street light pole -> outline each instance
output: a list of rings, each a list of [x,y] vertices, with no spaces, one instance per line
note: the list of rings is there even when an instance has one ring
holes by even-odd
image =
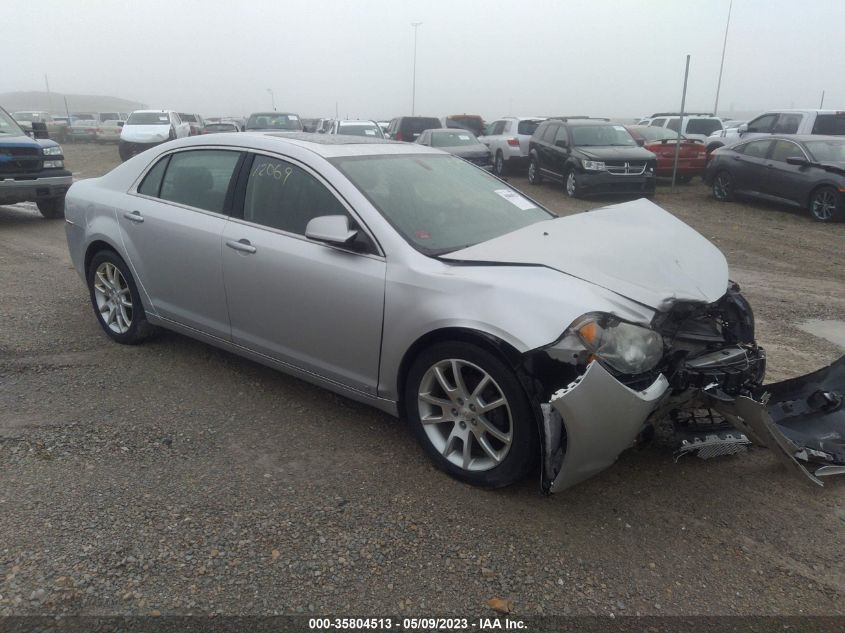
[[[717,89],[713,114],[718,116],[718,107],[720,92],[726,48],[732,8],[732,0],[730,0],[729,9],[724,37],[719,74],[717,85]]]
[[[415,115],[415,99],[416,77],[417,44],[417,31],[422,22],[412,22],[411,25],[414,30],[414,44],[413,67],[412,99],[411,115]]]
[[[267,92],[270,94],[271,98],[271,102],[273,111],[276,111],[276,108],[274,94],[273,90],[271,88],[267,88]]]

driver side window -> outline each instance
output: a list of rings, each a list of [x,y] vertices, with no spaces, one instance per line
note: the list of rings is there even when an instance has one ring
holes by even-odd
[[[315,217],[330,215],[343,215],[348,218],[351,226],[355,225],[354,221],[335,195],[313,176],[303,169],[286,161],[262,155],[256,155],[250,170],[245,196],[243,211],[243,219],[249,222],[299,235],[304,235],[308,222]]]

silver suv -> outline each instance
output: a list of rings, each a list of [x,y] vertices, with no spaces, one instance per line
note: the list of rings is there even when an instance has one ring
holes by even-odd
[[[518,168],[527,170],[529,155],[529,140],[539,124],[547,117],[503,117],[494,121],[488,125],[484,135],[479,137],[480,141],[489,148],[493,159],[493,170],[496,175],[501,177]]]
[[[708,153],[720,147],[733,144],[738,141],[773,134],[845,135],[845,111],[811,109],[807,110],[791,110],[768,111],[737,127],[723,130],[719,133],[712,134],[706,141],[706,148]]]

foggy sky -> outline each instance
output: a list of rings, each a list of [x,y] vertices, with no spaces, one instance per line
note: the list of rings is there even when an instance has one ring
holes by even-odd
[[[439,116],[459,112],[477,113],[489,120],[507,114],[582,114],[632,117],[680,107],[685,54],[692,54],[687,110],[712,111],[729,0],[535,0],[531,1],[461,0],[265,0],[257,3],[220,0],[77,0],[0,0],[0,60],[0,91],[43,90],[45,72],[54,92],[118,96],[158,107],[214,115],[234,115],[270,109],[269,87],[274,91],[277,108],[310,116],[334,116],[336,102],[340,116],[386,119],[411,112],[413,21],[424,22],[418,31],[416,114]],[[825,108],[845,108],[844,2],[813,0],[734,0],[719,110],[753,111],[774,108],[818,107],[822,90],[826,90]]]

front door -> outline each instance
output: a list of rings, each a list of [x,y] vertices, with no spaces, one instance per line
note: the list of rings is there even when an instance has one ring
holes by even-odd
[[[223,270],[234,342],[275,359],[372,395],[376,393],[382,326],[386,265],[371,243],[359,252],[339,248],[307,239],[304,235],[308,221],[317,216],[346,215],[353,226],[357,225],[348,210],[321,179],[304,167],[293,162],[263,155],[256,155],[249,172],[240,218],[232,218],[225,227],[223,237]]]

